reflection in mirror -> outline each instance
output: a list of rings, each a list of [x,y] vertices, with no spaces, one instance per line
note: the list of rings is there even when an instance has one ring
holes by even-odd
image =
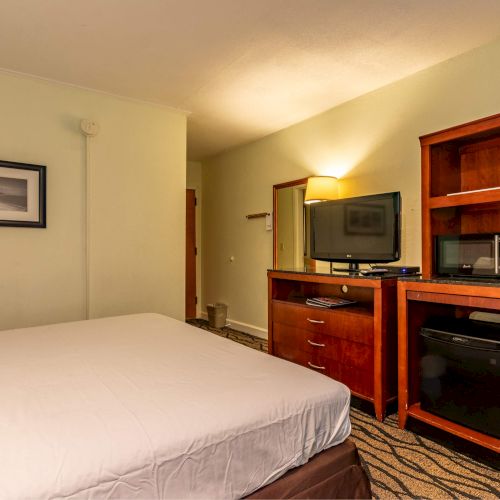
[[[310,207],[304,204],[304,200],[307,178],[280,184],[274,186],[274,251],[273,260],[274,268],[285,269],[302,269],[306,266],[310,267],[315,261],[311,260],[309,256],[309,213]]]

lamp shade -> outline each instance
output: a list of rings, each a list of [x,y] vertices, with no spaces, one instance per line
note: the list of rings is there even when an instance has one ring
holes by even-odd
[[[338,198],[338,182],[336,177],[324,176],[308,177],[306,192],[304,202],[307,204],[324,201],[334,200]]]

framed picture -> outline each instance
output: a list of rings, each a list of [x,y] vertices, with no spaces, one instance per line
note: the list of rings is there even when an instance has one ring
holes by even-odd
[[[345,233],[353,235],[383,235],[385,232],[385,207],[381,205],[353,204],[347,204],[345,212]]]
[[[3,161],[0,160],[0,226],[33,227],[42,228],[46,227],[46,166]]]

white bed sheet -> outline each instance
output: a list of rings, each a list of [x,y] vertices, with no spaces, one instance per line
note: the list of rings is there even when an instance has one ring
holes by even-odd
[[[0,332],[0,494],[2,498],[239,498],[280,477],[286,470],[304,463],[317,452],[344,441],[350,432],[348,389],[343,385],[315,372],[240,345],[173,319],[154,314],[140,314]]]

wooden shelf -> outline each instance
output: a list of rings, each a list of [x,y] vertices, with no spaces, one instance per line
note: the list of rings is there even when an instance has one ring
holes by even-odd
[[[357,287],[382,288],[384,280],[394,279],[394,277],[376,276],[364,276],[359,274],[353,275],[346,273],[317,273],[313,271],[309,271],[305,272],[292,270],[272,270],[272,272],[282,280],[296,280],[297,275],[300,275],[300,281],[305,283],[308,282],[315,284],[323,283],[328,285],[336,283],[344,284]]]
[[[422,276],[429,279],[437,270],[434,252],[436,236],[470,234],[487,234],[500,233],[500,114],[420,137],[422,167]]]
[[[475,443],[497,452],[500,452],[500,439],[490,436],[484,434],[445,419],[421,409],[420,403],[417,403],[410,406],[407,411],[408,416],[410,416],[428,424]]]
[[[309,309],[313,311],[325,311],[338,314],[342,314],[359,315],[373,317],[373,308],[365,307],[354,304],[350,305],[329,308],[317,307],[307,304],[306,303],[307,298],[303,297],[292,297],[284,300],[282,299],[273,299],[274,302],[284,303],[288,303],[302,306]]]
[[[429,208],[432,209],[450,207],[455,207],[465,205],[478,204],[493,203],[500,202],[500,188],[494,190],[482,191],[471,193],[465,193],[448,196],[429,197]]]

